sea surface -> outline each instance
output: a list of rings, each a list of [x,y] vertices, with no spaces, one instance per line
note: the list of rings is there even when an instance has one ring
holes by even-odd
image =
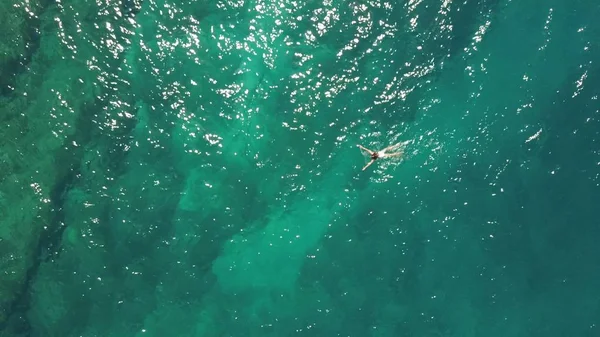
[[[0,336],[46,337],[185,337],[600,337],[600,3],[592,0],[302,0],[1,0],[0,15],[0,215]],[[363,171],[369,159],[356,145],[378,150],[401,142],[403,157],[379,160]]]

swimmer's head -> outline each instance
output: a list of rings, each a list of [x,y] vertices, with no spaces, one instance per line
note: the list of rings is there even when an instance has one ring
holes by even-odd
[[[378,159],[379,157],[379,153],[377,152],[373,152],[371,155],[371,159],[374,160]]]

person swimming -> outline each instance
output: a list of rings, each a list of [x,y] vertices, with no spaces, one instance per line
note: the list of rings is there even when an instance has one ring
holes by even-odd
[[[389,146],[380,151],[373,151],[362,146],[358,144],[357,146],[363,151],[367,152],[370,156],[371,161],[366,165],[362,169],[363,171],[375,162],[376,160],[385,158],[400,157],[403,155],[403,150],[401,149],[397,151],[404,143],[399,143],[394,145]],[[397,152],[387,152],[389,151],[395,151]]]

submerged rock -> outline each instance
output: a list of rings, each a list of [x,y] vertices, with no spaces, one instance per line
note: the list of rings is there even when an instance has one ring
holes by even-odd
[[[101,94],[102,87],[101,68],[111,66],[112,54],[107,49],[107,60],[94,58],[95,66],[90,66],[86,51],[97,46],[77,34],[78,27],[68,21],[74,14],[68,11],[87,12],[81,8],[86,6],[89,13],[97,4],[82,4],[77,9],[71,6],[59,8],[59,4],[51,4],[40,14],[42,6],[38,1],[30,1],[26,4],[8,5],[0,4],[0,26],[6,34],[0,40],[0,83],[3,87],[0,93],[0,120],[3,126],[0,130],[0,271],[0,332],[7,333],[14,324],[8,322],[12,316],[24,317],[23,312],[27,310],[27,296],[29,283],[34,278],[40,261],[49,257],[45,244],[58,245],[65,225],[61,221],[62,197],[79,165],[83,145],[88,139],[90,124],[89,115]],[[29,32],[39,28],[27,26],[28,17],[38,18],[40,36],[39,47],[20,71],[11,68],[11,64],[23,57]],[[14,75],[7,85],[6,72]]]

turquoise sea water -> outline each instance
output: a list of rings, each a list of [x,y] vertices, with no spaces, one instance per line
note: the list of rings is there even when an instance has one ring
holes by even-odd
[[[455,337],[596,336],[600,335],[600,220],[600,71],[600,5],[591,0],[513,0],[305,1],[219,0],[215,1],[153,0],[8,0],[0,4],[0,109],[0,336],[185,336],[218,337],[257,336]],[[403,159],[378,162],[361,172],[367,161],[355,145],[376,149],[406,141]]]

